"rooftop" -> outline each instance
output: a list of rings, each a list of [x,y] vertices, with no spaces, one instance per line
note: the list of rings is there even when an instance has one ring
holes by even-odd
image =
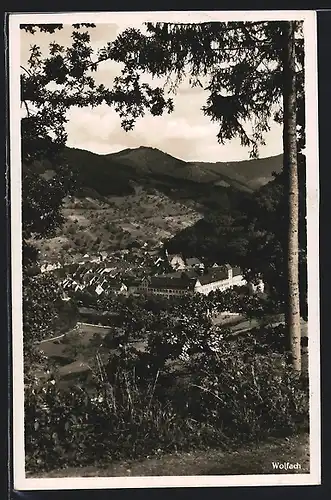
[[[231,270],[231,266],[227,265],[210,268],[205,273],[201,274],[192,269],[190,270],[173,272],[166,274],[152,277],[150,280],[149,287],[154,288],[191,289],[198,280],[203,285],[220,281],[227,280],[229,270]],[[242,270],[238,267],[232,268],[233,276],[241,275]]]
[[[228,279],[228,270],[223,267],[218,267],[220,268],[213,268],[208,271],[200,276],[199,279],[200,283],[203,284],[213,283],[219,281]]]
[[[109,288],[115,289],[119,289],[121,288],[123,284],[122,281],[119,280],[115,278],[113,278],[108,280],[108,279],[104,281],[105,285]]]
[[[191,266],[197,266],[202,265],[202,263],[198,258],[192,257],[194,258],[190,258],[186,259],[186,265]]]
[[[196,282],[196,278],[190,278],[186,276],[175,276],[177,277],[166,275],[160,276],[155,276],[151,278],[149,285],[150,288],[170,289],[193,290]]]
[[[242,270],[241,268],[236,266],[237,267],[234,267],[232,268],[233,276],[237,276],[242,274]]]

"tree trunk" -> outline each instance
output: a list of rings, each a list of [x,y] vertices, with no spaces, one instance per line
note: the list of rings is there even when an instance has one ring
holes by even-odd
[[[295,48],[295,22],[286,22],[284,34],[284,59],[283,74],[284,78],[283,99],[283,112],[284,116],[283,133],[284,161],[284,170],[287,174],[288,184],[288,226],[287,249],[287,308],[286,321],[290,339],[291,355],[291,359],[294,369],[301,374],[301,340],[300,317],[299,276],[299,196],[298,173],[296,120],[297,107],[296,100]]]

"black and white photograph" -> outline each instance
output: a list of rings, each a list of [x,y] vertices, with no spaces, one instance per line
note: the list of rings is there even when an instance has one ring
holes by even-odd
[[[9,15],[11,264],[13,380],[13,438],[14,488],[25,490],[320,484],[319,301],[319,214],[316,15],[313,11],[167,12],[34,13]]]

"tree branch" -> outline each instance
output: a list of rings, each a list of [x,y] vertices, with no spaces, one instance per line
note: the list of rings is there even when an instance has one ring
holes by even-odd
[[[26,68],[21,65],[20,64],[20,68],[23,69],[31,78],[33,76],[31,72],[29,72]]]

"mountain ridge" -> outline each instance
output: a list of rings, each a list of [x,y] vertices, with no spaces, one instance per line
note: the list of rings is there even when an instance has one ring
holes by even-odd
[[[160,179],[184,181],[202,184],[208,184],[225,188],[230,187],[243,191],[252,192],[272,180],[272,173],[282,171],[282,154],[270,157],[232,162],[204,162],[184,161],[156,148],[145,146],[141,146],[137,148],[129,148],[113,153],[99,154],[78,148],[66,148],[65,155],[76,171],[79,177],[86,174],[83,170],[82,165],[86,163],[87,157],[96,164],[92,167],[94,180],[96,175],[101,175],[105,183],[108,176],[112,182],[125,184],[131,181],[144,181],[148,179]],[[80,169],[76,162],[81,163]],[[106,189],[104,184],[101,189]]]

